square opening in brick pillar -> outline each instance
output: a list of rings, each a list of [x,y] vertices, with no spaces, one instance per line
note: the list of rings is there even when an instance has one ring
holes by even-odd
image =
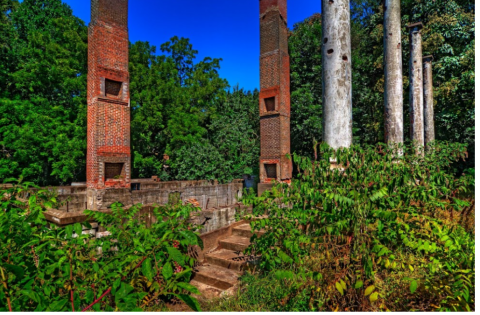
[[[115,81],[107,79],[105,79],[105,96],[109,97],[118,98],[120,97],[122,86],[122,82]]]
[[[124,164],[125,163],[105,163],[105,179],[120,179],[122,175]]]
[[[275,111],[275,97],[264,98],[265,106],[265,108],[267,112]]]
[[[265,170],[267,179],[276,179],[277,177],[277,165],[275,164],[265,164]]]

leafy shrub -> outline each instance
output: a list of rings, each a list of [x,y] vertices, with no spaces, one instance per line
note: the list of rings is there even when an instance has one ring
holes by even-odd
[[[0,273],[2,285],[0,289],[0,311],[76,311],[90,308],[96,311],[128,311],[141,310],[147,306],[174,298],[180,299],[195,310],[199,310],[198,302],[190,294],[199,293],[197,288],[188,284],[195,260],[187,255],[189,246],[203,246],[194,226],[188,222],[191,213],[197,210],[190,205],[173,204],[157,207],[146,213],[139,204],[126,210],[119,204],[113,204],[111,214],[99,212],[87,211],[88,215],[107,229],[98,240],[82,230],[82,225],[78,223],[61,228],[48,224],[42,212],[56,205],[56,199],[46,190],[39,189],[29,184],[20,184],[0,191],[2,198],[0,217]],[[21,200],[28,195],[28,201]]]
[[[310,271],[321,272],[323,280],[316,282],[316,287],[324,288],[320,291],[312,290],[311,300],[327,295],[325,307],[333,310],[344,304],[357,310],[365,310],[374,305],[382,309],[406,308],[424,310],[470,310],[474,305],[474,260],[475,250],[474,231],[465,224],[465,216],[470,215],[474,199],[473,191],[474,179],[470,172],[456,178],[452,163],[466,157],[466,145],[437,142],[430,153],[422,157],[407,153],[415,151],[411,146],[403,148],[405,155],[397,159],[393,150],[382,144],[375,146],[355,147],[334,152],[323,144],[318,147],[318,159],[314,161],[294,155],[294,161],[299,169],[299,178],[292,181],[291,185],[278,184],[268,193],[258,198],[252,195],[245,197],[244,203],[254,205],[254,215],[269,215],[251,222],[252,230],[266,229],[266,233],[261,237],[253,236],[253,242],[247,252],[262,255],[261,267],[265,270],[288,269],[296,273]],[[334,155],[343,170],[330,169],[330,160]],[[383,286],[390,282],[394,287]]]

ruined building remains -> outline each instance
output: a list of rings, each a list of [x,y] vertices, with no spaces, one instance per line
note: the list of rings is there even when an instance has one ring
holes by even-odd
[[[421,31],[423,27],[423,23],[419,22],[408,25],[408,27],[410,34],[410,60],[409,64],[410,86],[410,132],[412,141],[418,146],[417,154],[423,155],[424,137],[424,98],[423,89],[422,40],[422,36]]]
[[[384,75],[385,79],[384,90],[385,126],[385,142],[391,144],[403,144],[404,140],[403,129],[403,86],[402,63],[402,49],[401,26],[401,0],[384,0]]]
[[[87,166],[88,208],[95,210],[101,208],[101,200],[105,189],[110,187],[130,189],[131,156],[130,149],[130,107],[128,57],[128,0],[91,0],[91,22],[89,26],[88,71],[88,111]]]
[[[423,77],[424,107],[424,119],[425,145],[435,140],[434,112],[433,84],[432,64],[433,60],[433,56],[430,55],[423,57]]]
[[[322,43],[323,92],[323,105],[324,109],[323,118],[323,137],[325,142],[334,149],[338,149],[342,147],[346,148],[351,146],[353,138],[352,125],[352,82],[351,59],[350,11],[350,5],[348,0],[322,0],[322,32],[323,36]]]
[[[287,4],[287,0],[260,0],[260,34],[261,38],[260,75],[260,125],[261,141],[260,178],[259,193],[271,186],[272,181],[289,182],[292,176],[292,162],[287,156],[290,152],[290,63],[288,49]]]
[[[46,219],[61,226],[88,220],[84,213],[84,209],[109,212],[113,203],[119,202],[127,208],[135,204],[142,204],[148,212],[152,205],[164,205],[173,200],[180,200],[186,203],[192,203],[202,209],[202,213],[196,218],[204,224],[202,232],[206,232],[220,228],[235,222],[235,215],[242,192],[243,186],[242,180],[236,180],[226,184],[220,184],[216,181],[190,181],[160,182],[156,176],[145,179],[131,179],[130,126],[130,107],[128,57],[128,0],[91,0],[91,22],[89,26],[88,89],[87,182],[65,187],[47,188],[55,191],[60,204],[58,208],[45,212]]]

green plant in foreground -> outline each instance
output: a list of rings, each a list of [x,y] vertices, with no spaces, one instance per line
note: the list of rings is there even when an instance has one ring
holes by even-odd
[[[111,214],[87,211],[89,216],[106,228],[104,237],[97,239],[85,232],[79,223],[61,228],[48,224],[42,213],[56,204],[55,197],[48,197],[48,192],[26,183],[1,190],[0,235],[0,280],[2,285],[0,289],[0,311],[77,311],[81,310],[110,311],[139,311],[148,306],[175,298],[182,300],[194,310],[200,310],[197,300],[189,294],[199,294],[198,289],[189,284],[195,260],[187,255],[189,246],[203,246],[194,225],[188,222],[191,213],[197,210],[191,205],[184,206],[179,203],[156,207],[146,211],[139,204],[127,210],[119,204],[112,205]],[[83,224],[90,229],[88,223]],[[28,196],[27,201],[22,200]]]
[[[315,283],[335,289],[342,297],[355,301],[357,309],[365,309],[367,305],[393,305],[387,295],[377,290],[381,283],[402,275],[401,286],[408,287],[408,295],[396,297],[398,303],[402,308],[417,309],[415,301],[428,298],[430,302],[421,310],[471,310],[474,306],[475,245],[473,232],[465,229],[461,224],[445,224],[445,212],[449,219],[469,208],[474,197],[473,193],[474,179],[468,172],[458,179],[450,165],[459,158],[465,158],[466,150],[464,145],[438,142],[431,153],[421,157],[408,153],[413,151],[412,147],[404,148],[405,155],[396,159],[393,151],[385,145],[355,147],[334,152],[325,145],[320,145],[318,152],[320,158],[314,161],[294,155],[294,162],[298,166],[300,175],[289,185],[279,184],[262,197],[246,196],[244,203],[254,205],[254,215],[268,214],[268,217],[252,221],[252,230],[266,229],[266,233],[261,237],[253,236],[253,242],[248,252],[262,255],[261,267],[265,270],[287,269],[298,273],[306,268],[321,272],[323,280]],[[330,159],[334,155],[344,170],[330,170]],[[396,293],[391,291],[392,298]]]

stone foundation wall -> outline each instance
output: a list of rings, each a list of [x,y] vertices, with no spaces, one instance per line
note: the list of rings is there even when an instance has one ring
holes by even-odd
[[[180,198],[181,201],[193,200],[197,201],[199,206],[202,210],[220,208],[236,204],[242,195],[243,187],[243,180],[236,180],[227,184],[219,184],[215,181],[186,181],[164,182],[155,182],[151,180],[132,180],[132,184],[137,184],[137,186],[132,186],[139,190],[125,189],[108,189],[102,190],[102,194],[91,195],[86,186],[77,186],[53,187],[48,189],[54,191],[58,194],[57,200],[62,204],[57,210],[64,212],[81,212],[86,209],[103,210],[108,210],[114,202],[121,202],[124,206],[129,206],[140,203],[146,206],[157,204],[160,205],[168,204],[169,198]],[[96,202],[96,208],[91,207],[92,202]],[[89,198],[96,198],[96,200],[89,200]]]

